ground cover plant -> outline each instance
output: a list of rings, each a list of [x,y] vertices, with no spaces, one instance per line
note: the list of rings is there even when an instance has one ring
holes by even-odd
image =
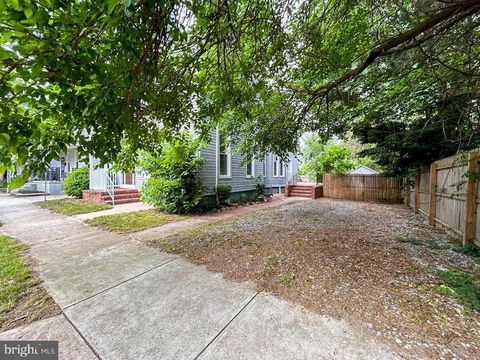
[[[106,215],[87,220],[86,222],[90,225],[102,228],[103,229],[120,233],[129,233],[138,231],[157,226],[163,225],[170,222],[182,220],[183,218],[177,215],[167,214],[154,210],[145,210],[141,211],[137,211],[120,214]]]
[[[441,230],[429,226],[423,217],[408,210],[402,206],[322,199],[316,201],[293,204],[257,212],[235,219],[212,224],[150,244],[179,254],[214,271],[221,271],[229,279],[254,282],[259,290],[271,292],[281,297],[301,304],[321,314],[344,319],[366,331],[370,331],[407,358],[474,358],[480,350],[480,313],[476,309],[477,289],[480,273],[476,258],[457,252]]]
[[[26,246],[17,241],[16,239],[0,234],[0,331],[51,316],[60,312],[59,308],[44,289],[38,277],[33,273],[29,267],[27,258],[25,254]]]
[[[35,203],[40,207],[49,210],[53,212],[66,215],[73,215],[94,212],[105,210],[112,208],[112,206],[108,204],[102,204],[87,200],[66,198],[64,199],[43,201]]]

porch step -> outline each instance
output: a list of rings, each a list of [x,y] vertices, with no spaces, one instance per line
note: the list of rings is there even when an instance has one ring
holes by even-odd
[[[115,204],[119,204],[135,202],[140,202],[140,194],[137,189],[119,188],[115,188],[114,193],[115,200]],[[82,192],[82,197],[95,202],[102,203],[112,204],[113,202],[108,192],[99,190],[86,190]]]
[[[324,194],[323,193],[321,185],[311,184],[313,185],[289,185],[289,189],[288,196],[297,197],[316,198],[320,197]]]
[[[140,198],[138,197],[134,198],[118,199],[116,196],[115,199],[115,205],[138,202],[140,201]],[[112,205],[113,203],[114,202],[110,199],[106,201],[103,202]]]
[[[140,196],[140,194],[138,192],[134,193],[119,193],[116,191],[115,190],[114,195],[115,200],[119,200],[137,198],[137,200]],[[110,195],[108,193],[103,195],[102,196],[102,200],[106,201],[111,199]]]

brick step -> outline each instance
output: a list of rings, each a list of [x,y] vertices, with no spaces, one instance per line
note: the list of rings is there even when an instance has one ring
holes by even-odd
[[[119,199],[115,198],[115,205],[123,204],[128,203],[140,202],[140,200],[137,196],[137,198],[135,198]],[[103,202],[112,205],[113,203],[111,199]]]
[[[311,194],[310,193],[306,194],[302,193],[302,194],[295,193],[291,193],[290,196],[295,197],[311,197]]]
[[[292,189],[290,192],[293,193],[311,193],[311,189],[305,190]]]
[[[120,188],[115,188],[115,193],[118,194],[127,194],[134,193],[138,193],[140,192],[136,189]],[[103,194],[107,194],[107,192],[103,192]]]
[[[115,192],[114,195],[115,199],[122,199],[139,198],[141,194],[137,193],[120,193]],[[111,199],[110,195],[106,194],[108,195],[102,195],[102,200],[106,201]]]
[[[301,191],[311,191],[312,189],[312,187],[310,186],[300,186],[296,185],[291,187],[292,191],[296,190]]]

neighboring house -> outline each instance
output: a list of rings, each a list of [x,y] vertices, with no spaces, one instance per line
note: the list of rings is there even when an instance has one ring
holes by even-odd
[[[361,165],[355,169],[348,172],[348,174],[359,175],[376,175],[380,174],[376,171],[364,165]]]
[[[15,192],[36,193],[45,192],[48,194],[63,194],[63,182],[68,174],[77,168],[86,166],[86,163],[80,162],[78,158],[77,147],[71,144],[67,149],[66,153],[61,153],[59,158],[50,161],[49,165],[45,167],[45,171],[36,174],[32,174],[26,184]],[[10,179],[21,174],[23,170],[21,166],[16,166],[15,172],[7,172],[7,178]]]
[[[199,151],[199,155],[205,159],[205,164],[200,173],[205,192],[205,199],[214,201],[216,197],[215,190],[218,184],[228,184],[232,186],[231,200],[238,200],[243,193],[249,198],[255,193],[256,177],[260,176],[265,185],[265,192],[269,194],[284,192],[287,182],[293,182],[296,178],[298,163],[294,154],[289,154],[289,163],[283,163],[275,154],[269,154],[261,158],[253,158],[250,162],[243,164],[244,155],[234,153],[234,149],[227,145],[226,138],[213,130],[210,134],[211,138],[207,146]],[[134,173],[112,172],[107,165],[98,169],[98,160],[90,157],[90,191],[85,193],[84,197],[93,200],[111,202],[112,193],[117,193],[115,203],[138,201],[138,196],[134,196],[135,190],[139,190],[149,177],[139,169]],[[117,189],[112,192],[112,188]]]

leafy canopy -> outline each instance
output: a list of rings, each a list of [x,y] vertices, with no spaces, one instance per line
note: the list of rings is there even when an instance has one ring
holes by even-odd
[[[202,137],[215,125],[230,133],[244,153],[273,151],[281,155],[295,150],[298,138],[306,131],[316,131],[324,140],[357,126],[386,125],[390,135],[398,123],[402,132],[414,129],[437,111],[439,101],[464,94],[470,96],[465,116],[460,117],[461,136],[430,138],[429,144],[452,140],[463,147],[475,146],[478,135],[478,61],[480,57],[479,2],[475,0],[434,1],[242,0],[187,0],[159,1],[148,0],[68,1],[0,0],[0,172],[16,163],[25,166],[25,177],[65,150],[67,144],[78,144],[81,155],[91,154],[105,162],[114,161],[118,153],[154,149],[160,132],[165,139],[176,136],[182,129],[195,129]]]

